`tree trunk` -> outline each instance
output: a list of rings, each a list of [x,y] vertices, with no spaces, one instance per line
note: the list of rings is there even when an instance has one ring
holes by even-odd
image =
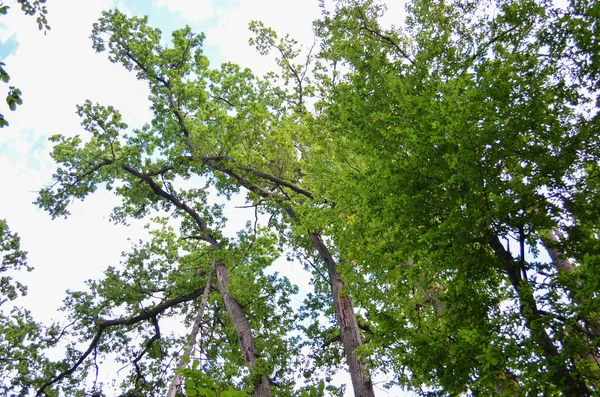
[[[573,266],[564,254],[560,249],[560,239],[564,238],[560,230],[553,229],[542,236],[542,241],[552,260],[559,274],[572,274],[575,270]],[[589,331],[590,339],[595,339],[600,338],[600,328],[598,318],[582,319],[583,326]],[[590,342],[591,347],[590,351],[586,354],[581,355],[581,358],[593,360],[600,369],[600,355],[597,349],[593,347],[593,341]],[[568,289],[569,295],[575,305],[583,308],[586,304],[586,300],[577,297],[572,287]],[[577,289],[582,288],[582,282],[580,280],[575,284]]]
[[[257,359],[255,342],[249,322],[239,302],[228,292],[229,280],[228,270],[224,262],[218,261],[215,266],[218,283],[218,287],[224,302],[227,311],[231,318],[238,337],[243,357],[248,367],[252,371]],[[255,384],[254,396],[259,397],[271,397],[270,383],[269,378],[263,374]]]
[[[318,233],[310,232],[309,236],[314,247],[318,252],[321,258],[326,264],[331,282],[331,291],[340,331],[340,338],[343,345],[354,390],[355,397],[374,397],[374,392],[368,369],[366,367],[364,360],[358,359],[355,350],[362,345],[361,337],[358,324],[350,298],[341,294],[344,283],[340,275],[337,271],[337,265],[327,247]],[[212,162],[204,162],[215,171],[221,171],[236,180],[238,184],[263,197],[271,199],[280,204],[287,202],[285,198],[279,197],[274,193],[255,184],[242,175],[237,174],[234,170],[220,166]],[[245,169],[257,176],[289,187],[296,192],[312,199],[312,194],[306,190],[290,184],[281,179],[251,168]],[[284,204],[282,208],[292,220],[297,218],[295,211],[290,207]]]
[[[344,283],[337,269],[337,265],[333,257],[319,234],[312,232],[309,235],[314,247],[316,248],[321,258],[325,263],[330,277],[332,296],[340,331],[340,338],[343,345],[348,365],[354,391],[355,397],[374,397],[374,391],[370,376],[364,359],[359,358],[356,353],[356,349],[362,345],[361,335],[360,335],[358,323],[350,298],[347,296],[342,295],[341,291],[344,287]]]
[[[166,397],[175,397],[178,389],[180,388],[182,381],[182,375],[176,371],[179,369],[184,369],[187,367],[185,357],[189,358],[192,353],[194,344],[196,343],[196,338],[199,331],[204,311],[208,301],[211,285],[212,273],[212,269],[208,276],[201,302],[186,348],[179,362],[174,376],[167,393]]]
[[[552,260],[556,268],[559,273],[573,273],[574,269],[572,265],[559,249],[558,246],[560,242],[558,238],[561,234],[560,230],[553,229],[547,233],[542,236],[542,241]]]
[[[537,306],[532,290],[525,285],[529,281],[522,279],[522,270],[520,264],[514,260],[511,253],[505,249],[500,240],[497,236],[491,236],[489,242],[496,255],[502,262],[504,270],[512,286],[516,292],[520,303],[520,312],[524,319],[525,323],[531,334],[532,340],[539,345],[544,353],[545,361],[549,371],[553,376],[556,386],[563,392],[565,396],[582,397],[591,395],[584,381],[579,376],[575,376],[569,370],[564,360],[560,356],[558,350],[541,321],[542,317]]]

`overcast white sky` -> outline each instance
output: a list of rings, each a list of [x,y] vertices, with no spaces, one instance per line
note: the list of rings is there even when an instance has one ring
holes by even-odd
[[[112,225],[107,218],[116,201],[112,195],[102,191],[93,194],[83,203],[76,202],[71,208],[72,215],[67,219],[50,220],[50,216],[33,205],[38,190],[48,184],[55,166],[49,154],[48,136],[59,133],[69,136],[81,133],[80,122],[74,107],[87,99],[119,109],[130,127],[138,127],[150,120],[145,83],[137,81],[134,75],[109,62],[105,53],[97,54],[93,51],[89,37],[92,25],[104,10],[116,7],[131,15],[149,15],[151,24],[162,29],[165,36],[186,24],[206,34],[205,51],[214,67],[227,60],[263,73],[276,67],[270,60],[259,55],[248,44],[248,23],[252,20],[261,20],[281,34],[289,33],[301,43],[310,46],[314,41],[311,22],[320,15],[317,0],[78,0],[52,0],[48,2],[50,31],[44,36],[37,28],[34,18],[23,16],[15,0],[5,1],[11,7],[7,16],[0,17],[0,60],[5,62],[13,84],[23,91],[24,104],[11,113],[2,99],[0,105],[11,126],[0,130],[0,219],[6,218],[10,228],[21,236],[22,245],[29,253],[29,263],[36,268],[33,273],[19,276],[30,287],[29,294],[22,304],[32,308],[37,319],[45,321],[58,317],[56,310],[60,305],[66,289],[82,289],[84,280],[99,277],[107,266],[117,264],[122,251],[130,249],[128,238],[135,240],[144,237],[142,227],[145,222],[133,222],[129,227]],[[301,272],[302,266],[289,264],[289,273]],[[389,5],[397,11],[401,9],[401,1]],[[5,86],[0,91],[0,98],[5,98]]]

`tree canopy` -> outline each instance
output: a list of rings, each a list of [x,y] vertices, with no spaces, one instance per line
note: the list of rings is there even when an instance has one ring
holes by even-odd
[[[202,49],[204,37],[187,27],[173,32],[169,44],[145,17],[128,16],[118,10],[106,11],[92,29],[92,46],[148,84],[153,117],[141,129],[129,128],[117,108],[87,101],[77,107],[83,134],[73,137],[54,135],[52,156],[58,165],[51,184],[40,191],[36,204],[54,217],[67,217],[73,200],[84,200],[99,189],[111,190],[121,201],[110,215],[114,223],[147,218],[151,239],[135,243],[119,264],[108,267],[102,279],[89,281],[87,290],[66,292],[64,324],[40,325],[25,315],[2,315],[1,365],[7,365],[3,388],[13,395],[104,395],[98,379],[99,362],[115,359],[130,371],[119,386],[123,396],[236,396],[307,396],[336,395],[375,396],[374,378],[383,373],[391,381],[383,387],[397,386],[424,395],[595,396],[600,386],[600,291],[598,97],[600,4],[577,0],[564,4],[541,0],[412,0],[401,26],[384,25],[385,5],[376,1],[342,0],[323,4],[323,17],[314,23],[317,43],[309,52],[291,37],[282,37],[258,21],[251,24],[253,46],[262,54],[275,53],[280,72],[259,76],[231,62],[212,68]],[[242,194],[257,216],[232,238],[223,233],[228,211],[214,202],[215,194],[228,198]],[[299,309],[290,301],[299,288],[277,272],[277,259],[287,253],[314,275],[307,296]],[[3,268],[26,266],[16,238],[1,224]],[[3,276],[0,287],[9,300],[25,287]],[[347,370],[352,387],[330,385],[332,374]],[[67,353],[55,362],[45,352],[58,345]]]

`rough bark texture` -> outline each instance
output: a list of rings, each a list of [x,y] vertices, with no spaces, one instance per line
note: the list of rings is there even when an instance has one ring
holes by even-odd
[[[223,299],[226,308],[231,318],[236,331],[244,359],[249,368],[252,370],[256,362],[256,346],[249,322],[239,302],[228,292],[229,280],[228,270],[224,263],[218,261],[215,266],[215,270],[217,275],[218,287]],[[255,386],[254,396],[258,397],[271,397],[270,381],[267,376],[263,375]]]
[[[319,234],[312,232],[310,236],[311,241],[322,259],[326,264],[330,278],[333,301],[339,325],[340,333],[340,338],[343,345],[351,377],[355,397],[375,397],[374,391],[370,376],[364,359],[360,359],[356,353],[356,349],[362,345],[358,322],[349,297],[342,295],[341,291],[345,285],[337,269],[337,265],[333,257]]]
[[[362,345],[358,322],[356,318],[350,298],[346,296],[341,296],[341,290],[345,284],[337,270],[337,265],[320,235],[316,233],[309,233],[312,244],[326,264],[330,276],[332,295],[340,329],[340,338],[344,348],[356,397],[368,397],[375,396],[369,373],[363,360],[359,360],[355,352],[356,348]],[[223,172],[233,178],[239,184],[265,198],[273,199],[276,203],[283,204],[289,199],[285,196],[280,196],[269,190],[256,185],[242,175],[229,168],[221,166],[212,159],[205,159],[204,163],[210,166],[213,170]],[[276,183],[280,186],[285,186],[306,197],[312,198],[312,193],[280,178],[272,176],[249,167],[243,168],[256,176]],[[291,219],[296,219],[296,214],[292,207],[284,205],[282,207]]]
[[[540,346],[544,354],[548,369],[554,376],[556,386],[563,392],[565,396],[581,397],[591,395],[585,383],[582,379],[571,372],[562,358],[560,358],[559,352],[552,339],[542,324],[541,320],[542,316],[539,310],[531,289],[526,287],[527,280],[522,278],[522,269],[519,262],[515,261],[510,252],[506,250],[497,236],[491,236],[489,242],[496,255],[500,260],[512,286],[516,292],[520,303],[520,311],[531,334],[532,340]]]

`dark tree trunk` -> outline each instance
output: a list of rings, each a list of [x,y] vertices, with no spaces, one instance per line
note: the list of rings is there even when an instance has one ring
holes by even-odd
[[[374,391],[370,376],[364,359],[360,359],[356,353],[356,349],[362,345],[358,322],[349,296],[344,296],[341,292],[344,286],[344,282],[337,270],[337,265],[333,257],[319,234],[313,232],[309,234],[313,245],[317,250],[321,258],[326,264],[330,278],[332,295],[340,331],[340,338],[343,345],[348,365],[354,391],[355,397],[375,397]]]
[[[516,292],[520,303],[520,312],[524,319],[525,323],[531,334],[532,340],[539,345],[544,353],[545,359],[549,372],[553,374],[556,386],[563,392],[565,396],[582,397],[591,395],[583,379],[570,371],[565,362],[560,356],[559,352],[552,339],[543,325],[542,316],[539,310],[531,289],[524,284],[529,282],[522,277],[522,269],[519,262],[515,261],[510,252],[506,250],[497,236],[491,236],[489,242],[496,255],[501,261],[505,272],[512,286]]]

